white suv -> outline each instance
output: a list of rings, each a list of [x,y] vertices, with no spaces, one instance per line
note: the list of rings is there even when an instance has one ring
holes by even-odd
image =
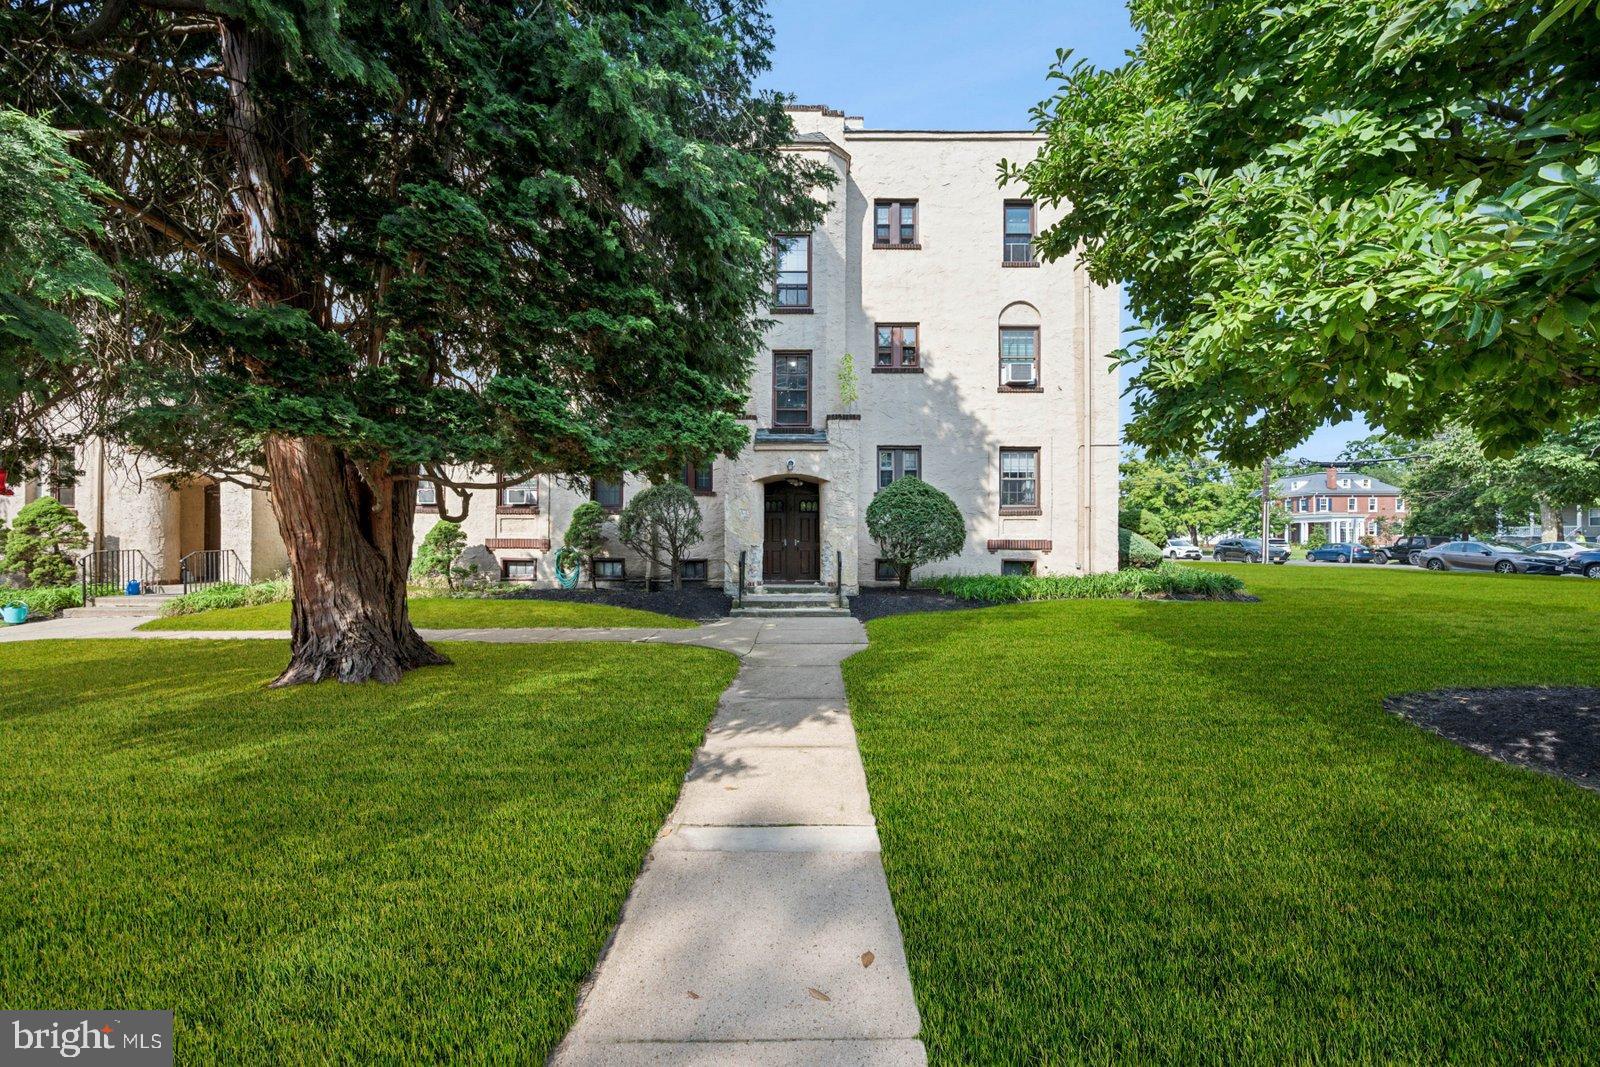
[[[1163,556],[1170,559],[1189,559],[1198,560],[1203,558],[1203,554],[1200,548],[1187,538],[1168,538],[1162,552]]]

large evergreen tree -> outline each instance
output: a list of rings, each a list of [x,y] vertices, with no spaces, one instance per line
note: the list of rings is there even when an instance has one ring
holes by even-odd
[[[1036,158],[1011,170],[1036,197],[1072,207],[1038,242],[1049,258],[1081,249],[1095,278],[1124,280],[1131,307],[1151,330],[1132,355],[1143,360],[1128,438],[1157,452],[1214,449],[1228,462],[1253,462],[1301,443],[1319,424],[1361,413],[1389,432],[1424,438],[1450,418],[1467,426],[1494,452],[1505,452],[1600,406],[1600,23],[1590,0],[1130,0],[1141,42],[1123,67],[1101,71],[1061,56],[1059,94],[1035,113],[1049,140]]]
[[[441,515],[473,484],[507,484],[541,472],[616,475],[627,469],[661,473],[742,444],[743,388],[760,339],[770,269],[769,233],[810,226],[819,175],[780,150],[792,132],[779,100],[750,88],[770,49],[770,28],[757,0],[569,0],[559,3],[246,0],[20,0],[0,12],[0,100],[66,130],[108,208],[104,249],[127,295],[114,327],[98,333],[120,375],[117,435],[175,468],[270,486],[294,581],[292,660],[278,681],[396,679],[407,669],[443,660],[412,629],[404,602],[418,476],[439,483]],[[450,476],[465,467],[487,472],[472,484]]]

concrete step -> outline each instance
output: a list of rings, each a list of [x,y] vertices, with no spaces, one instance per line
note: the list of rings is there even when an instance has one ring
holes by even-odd
[[[149,594],[138,596],[109,596],[96,598],[95,605],[65,609],[61,615],[66,618],[156,617],[163,605],[175,597],[171,594]]]
[[[785,617],[825,618],[830,617],[847,617],[851,614],[847,608],[840,608],[830,602],[826,604],[754,605],[748,596],[743,607],[736,607],[729,613],[736,617],[756,617],[760,618]]]
[[[837,598],[830,592],[808,592],[806,593],[747,593],[744,598],[744,604],[754,606],[789,606],[812,605],[834,605]]]

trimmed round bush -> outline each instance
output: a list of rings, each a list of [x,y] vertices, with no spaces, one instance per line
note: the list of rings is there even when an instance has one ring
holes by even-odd
[[[917,477],[900,478],[878,492],[867,509],[866,517],[869,533],[878,544],[884,558],[892,562],[897,569],[900,589],[908,588],[912,568],[919,565],[947,558],[960,552],[966,538],[965,521],[958,507],[948,495]]]
[[[1154,543],[1137,532],[1121,527],[1118,532],[1119,567],[1153,568],[1159,565],[1162,559],[1161,553]]]

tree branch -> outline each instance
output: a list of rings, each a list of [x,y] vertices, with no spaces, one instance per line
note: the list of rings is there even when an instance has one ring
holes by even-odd
[[[199,237],[154,207],[138,205],[112,194],[103,194],[98,197],[103,203],[122,212],[150,229],[174,241],[187,250],[217,267],[248,283],[254,283],[260,280],[257,274],[243,258],[220,248],[209,246]]]

